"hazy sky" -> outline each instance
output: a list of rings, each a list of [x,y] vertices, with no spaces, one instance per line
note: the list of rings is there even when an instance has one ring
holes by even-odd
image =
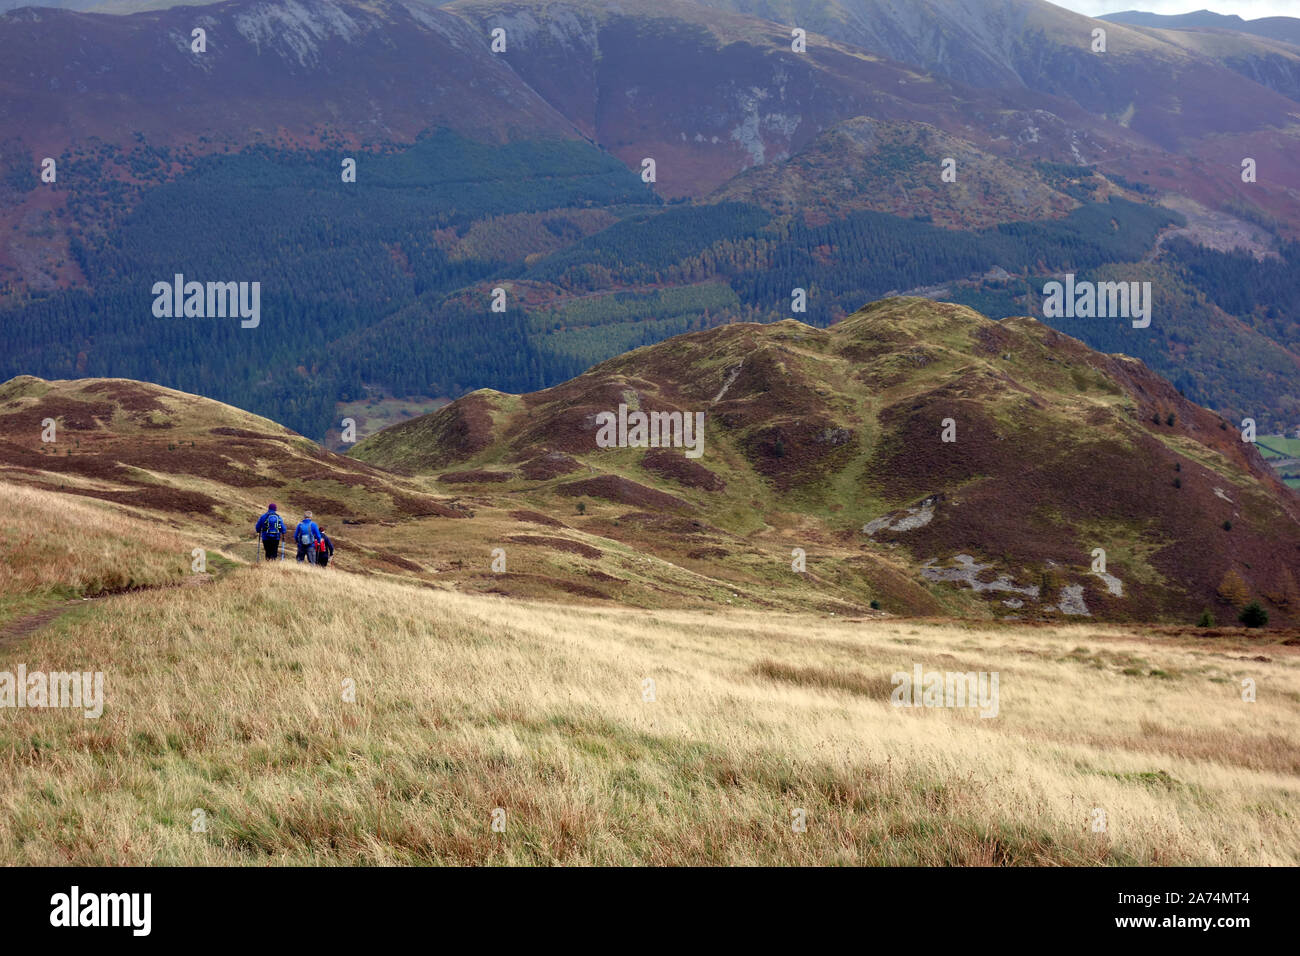
[[[1245,20],[1271,16],[1283,16],[1300,17],[1300,0],[1122,0],[1051,0],[1056,4],[1090,16],[1130,10],[1138,10],[1161,14],[1180,14],[1207,9],[1220,14],[1242,16]]]

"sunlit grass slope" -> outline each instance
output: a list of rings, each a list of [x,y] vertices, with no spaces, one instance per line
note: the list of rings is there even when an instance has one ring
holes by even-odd
[[[58,710],[0,710],[0,856],[14,864],[1289,864],[1300,863],[1300,760],[1293,745],[1300,721],[1300,669],[1291,647],[1248,648],[1233,638],[1193,642],[1084,627],[992,629],[893,621],[855,622],[771,614],[567,608],[425,589],[290,565],[239,569],[208,586],[124,595],[90,605],[27,640],[0,646],[0,670],[103,670],[108,704],[100,720]],[[889,704],[890,675],[918,664],[937,670],[999,671],[1001,708],[992,720],[966,710],[901,709]],[[1242,679],[1255,679],[1258,701],[1241,700]],[[1106,812],[1106,832],[1091,831],[1096,807]],[[807,832],[792,829],[794,810],[806,811]],[[490,828],[495,809],[504,810],[504,833]],[[207,832],[193,832],[194,810],[202,810]]]
[[[3,515],[0,519],[0,624],[17,610],[64,598],[98,595],[105,592],[178,583],[191,569],[190,551],[195,544],[163,523],[130,516],[121,510],[99,502],[0,481]]]

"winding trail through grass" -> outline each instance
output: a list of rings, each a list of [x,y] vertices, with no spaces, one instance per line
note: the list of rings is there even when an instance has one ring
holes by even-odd
[[[35,612],[19,616],[0,625],[0,649],[9,646],[33,634],[77,608],[89,603],[123,595],[206,585],[215,580],[215,575],[203,574],[188,577],[176,584],[144,586],[124,590],[103,592],[92,597],[75,598],[63,601]]]

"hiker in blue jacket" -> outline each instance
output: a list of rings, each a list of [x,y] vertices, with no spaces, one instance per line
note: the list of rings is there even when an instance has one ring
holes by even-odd
[[[260,534],[265,554],[266,560],[275,560],[278,556],[282,540],[285,535],[285,524],[277,512],[277,507],[276,503],[269,503],[267,511],[258,520],[255,526],[255,532]]]
[[[316,564],[316,543],[320,541],[320,531],[313,519],[311,511],[306,511],[303,518],[296,527],[294,537],[298,547],[296,559],[300,563],[305,560],[312,564]]]

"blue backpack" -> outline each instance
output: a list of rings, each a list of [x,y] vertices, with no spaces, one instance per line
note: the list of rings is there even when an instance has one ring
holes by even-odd
[[[263,538],[268,539],[278,539],[284,534],[284,525],[278,514],[274,513],[268,513],[263,529]]]
[[[312,522],[304,521],[298,524],[295,534],[295,542],[303,545],[312,544],[314,537],[312,530]]]

